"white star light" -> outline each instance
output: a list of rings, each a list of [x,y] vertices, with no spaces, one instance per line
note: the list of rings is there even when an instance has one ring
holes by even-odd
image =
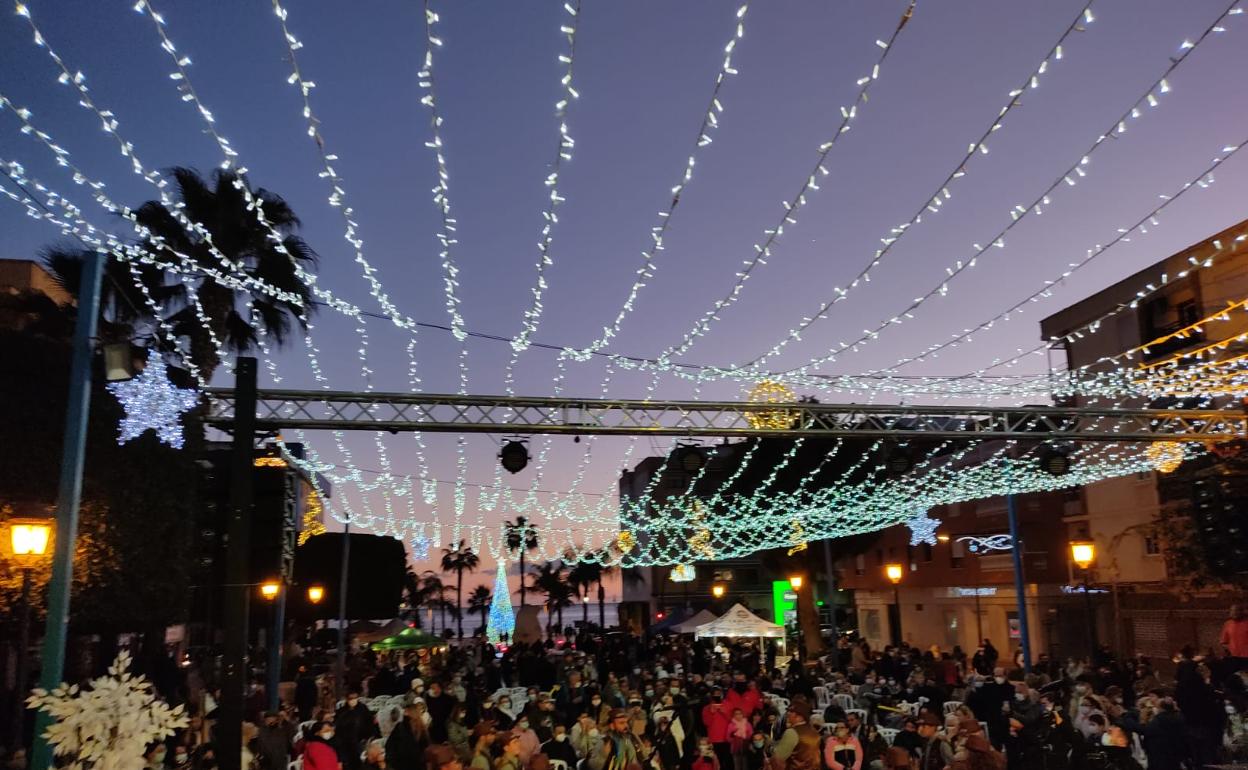
[[[910,545],[914,546],[924,543],[935,546],[937,542],[936,531],[942,522],[941,520],[929,518],[927,512],[924,511],[906,523],[911,531]]]
[[[149,351],[147,366],[140,375],[128,381],[107,384],[107,388],[121,403],[126,413],[120,424],[119,444],[125,444],[150,429],[155,431],[159,440],[174,448],[182,448],[184,440],[180,415],[198,405],[199,395],[196,390],[176,388],[168,379],[166,366],[160,355],[154,351]]]

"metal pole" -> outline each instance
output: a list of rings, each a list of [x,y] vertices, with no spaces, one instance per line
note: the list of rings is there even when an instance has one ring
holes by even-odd
[[[1084,591],[1088,630],[1088,636],[1090,648],[1089,661],[1094,660],[1097,650],[1098,644],[1097,633],[1090,592],[1089,579],[1089,575],[1090,569],[1084,571]]]
[[[1022,555],[1024,545],[1018,525],[1015,494],[1006,495],[1009,526],[1012,544],[1013,568],[1024,670],[1027,673],[1031,673],[1031,654]]]
[[[56,517],[57,523],[51,577],[48,588],[46,628],[42,647],[40,687],[50,692],[62,683],[71,586],[85,454],[85,444],[90,402],[93,341],[96,335],[103,271],[108,255],[89,251],[84,258],[72,350],[65,433],[59,479]],[[52,718],[41,710],[36,717],[32,770],[47,770],[52,764],[52,748],[42,737]]]
[[[230,505],[227,529],[227,575],[224,597],[225,639],[217,758],[222,770],[240,770],[245,691],[247,675],[247,648],[250,592],[249,557],[254,467],[254,441],[256,408],[257,362],[253,357],[239,357],[236,366],[235,398],[238,404],[233,425],[234,432],[230,460]]]
[[[336,693],[341,699],[345,694],[346,658],[346,631],[347,597],[350,551],[350,526],[348,522],[344,527],[339,590],[339,603],[338,620],[336,676]]]
[[[902,609],[899,598],[899,587],[894,583],[894,604],[896,608],[897,625],[896,623],[894,645],[900,645],[903,643],[904,639],[902,632]]]
[[[15,748],[22,745],[25,708],[25,698],[27,691],[28,656],[31,613],[31,598],[32,569],[25,567],[22,572],[21,602],[22,608],[19,627],[14,696],[10,745]]]
[[[978,582],[977,580],[975,595],[975,607],[977,626],[977,633],[978,637],[976,643],[977,647],[983,643],[982,619],[981,606],[981,601]]]
[[[279,689],[283,656],[285,611],[288,592],[288,586],[284,578],[280,583],[279,593],[274,602],[274,614],[269,653],[266,689],[267,705],[268,710],[277,710],[279,703]]]
[[[827,577],[826,584],[828,591],[827,603],[830,609],[830,627],[832,643],[835,649],[838,640],[836,596],[836,582],[831,553],[830,538],[823,539],[823,552],[824,564]]]

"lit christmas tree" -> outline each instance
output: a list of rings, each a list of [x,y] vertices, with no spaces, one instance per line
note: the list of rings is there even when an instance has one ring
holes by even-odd
[[[488,614],[486,633],[488,641],[492,644],[498,644],[504,635],[510,639],[515,627],[515,619],[510,597],[510,592],[506,574],[505,562],[499,560],[496,581],[493,591],[493,595]]]

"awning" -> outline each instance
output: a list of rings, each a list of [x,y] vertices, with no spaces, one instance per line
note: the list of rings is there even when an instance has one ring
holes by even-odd
[[[721,617],[697,627],[695,633],[698,638],[731,637],[780,638],[785,634],[783,627],[762,619],[738,602]]]

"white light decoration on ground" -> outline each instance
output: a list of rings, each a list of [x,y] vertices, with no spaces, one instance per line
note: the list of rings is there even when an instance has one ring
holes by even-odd
[[[906,521],[907,527],[911,530],[910,545],[914,546],[923,543],[935,546],[937,542],[936,531],[942,522],[938,519],[931,519],[926,511]]]
[[[148,356],[147,366],[140,375],[128,381],[109,383],[106,388],[118,399],[126,413],[120,423],[119,444],[127,443],[149,430],[155,431],[158,439],[169,446],[181,449],[184,442],[181,416],[198,405],[199,395],[197,390],[178,388],[169,381],[164,360],[158,352],[151,350]]]
[[[1013,540],[1009,534],[995,534],[986,536],[966,536],[958,537],[955,541],[965,543],[968,550],[973,553],[978,553],[982,551],[1008,551],[1013,549]]]

